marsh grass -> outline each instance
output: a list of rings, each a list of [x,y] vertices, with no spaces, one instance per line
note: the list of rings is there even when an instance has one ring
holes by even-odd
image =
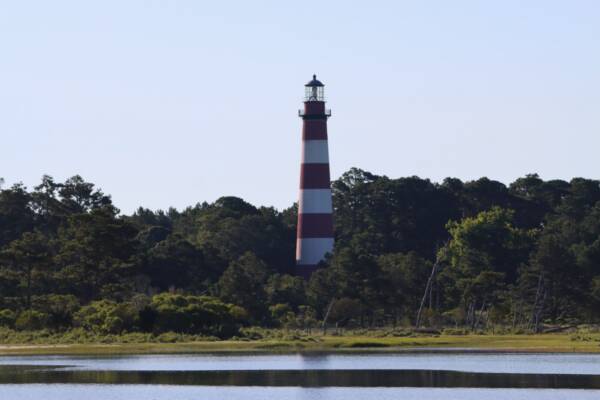
[[[584,327],[579,330],[568,333],[535,334],[497,334],[481,333],[475,334],[464,331],[423,332],[407,329],[382,329],[347,331],[332,331],[323,336],[320,331],[283,330],[248,328],[240,332],[240,336],[227,340],[222,340],[212,337],[182,334],[170,332],[157,335],[149,333],[126,333],[119,335],[100,335],[77,329],[60,333],[45,331],[19,332],[8,329],[0,329],[0,354],[128,354],[224,352],[307,352],[313,351],[330,352],[375,351],[390,352],[414,349],[432,349],[439,348],[519,352],[587,352],[600,353],[600,331],[593,327]]]

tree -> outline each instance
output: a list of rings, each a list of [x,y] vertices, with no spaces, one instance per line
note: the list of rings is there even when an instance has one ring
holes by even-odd
[[[406,254],[400,253],[388,254],[380,256],[377,261],[383,275],[383,290],[386,296],[385,303],[392,313],[396,322],[399,319],[403,316],[411,315],[419,306],[422,293],[422,289],[425,285],[432,266],[431,262],[421,257],[413,251]],[[433,305],[431,302],[430,309]]]
[[[0,254],[0,278],[2,281],[3,294],[8,294],[12,292],[15,296],[20,296],[23,300],[24,306],[30,309],[32,296],[37,293],[41,293],[48,289],[51,279],[52,250],[47,238],[39,232],[26,232],[20,238],[10,243]],[[14,285],[11,289],[10,285]]]
[[[335,220],[336,246],[345,247],[357,242],[371,245],[369,251],[374,257],[382,254],[414,251],[422,257],[429,258],[434,254],[437,244],[446,240],[448,235],[445,229],[445,225],[449,219],[460,218],[458,199],[454,193],[427,180],[416,177],[393,179],[383,176],[379,176],[357,169],[352,169],[332,184]]]
[[[210,266],[206,266],[202,252],[191,243],[184,239],[177,234],[168,236],[165,240],[160,241],[148,250],[146,259],[142,266],[141,271],[150,278],[151,285],[160,291],[164,291],[170,288],[182,288],[195,292],[206,291],[208,281],[216,278],[216,272],[211,270]]]
[[[64,226],[59,230],[57,239],[58,251],[54,259],[58,269],[56,276],[59,280],[62,293],[75,295],[84,303],[101,298],[117,300],[122,300],[131,292],[136,268],[136,229],[130,224],[122,220],[116,219],[113,208],[99,208],[83,214],[76,214],[68,217]]]
[[[466,309],[467,321],[473,328],[485,309],[498,300],[497,293],[503,285],[516,282],[519,267],[526,263],[534,242],[536,232],[517,228],[512,225],[514,212],[495,207],[490,210],[479,213],[476,217],[466,218],[459,222],[449,222],[448,229],[452,238],[448,245],[449,268],[444,270],[442,279],[446,281],[445,286],[450,288],[444,293],[450,309],[460,304]]]
[[[480,328],[491,322],[540,331],[548,324],[594,323],[600,320],[600,181],[581,178],[545,181],[536,174],[525,175],[508,185],[484,177],[470,182],[448,177],[441,184],[417,177],[391,178],[354,168],[332,183],[335,215],[336,247],[307,282],[293,275],[298,204],[281,211],[268,207],[257,207],[237,197],[228,196],[182,209],[152,210],[140,207],[131,215],[123,215],[99,188],[77,175],[61,183],[46,175],[32,191],[21,184],[0,188],[0,324],[21,329],[68,329],[78,325],[105,334],[134,330],[162,334],[170,331],[226,337],[237,334],[240,326],[248,324],[309,329],[319,321],[324,330],[331,323],[375,326],[409,322],[418,314],[436,324],[446,322]]]
[[[22,184],[17,184],[8,189],[0,190],[0,248],[14,240],[18,239],[23,233],[30,231],[35,227],[35,215],[31,205],[31,196]]]
[[[58,192],[61,198],[61,202],[66,210],[71,213],[83,213],[98,209],[105,209],[112,206],[110,196],[106,196],[101,190],[95,188],[95,184],[85,181],[80,175],[75,175],[67,180],[62,184],[58,186]]]
[[[264,321],[268,315],[267,310],[267,294],[265,288],[265,284],[268,278],[269,272],[266,264],[252,253],[248,252],[239,258],[231,263],[228,268],[224,271],[218,282],[219,297],[225,301],[244,307],[249,312],[251,317],[257,322]]]
[[[279,304],[286,304],[292,307],[293,311],[297,311],[298,307],[306,304],[306,297],[305,280],[297,276],[274,274],[269,277],[265,288],[267,295],[267,302],[272,305]]]

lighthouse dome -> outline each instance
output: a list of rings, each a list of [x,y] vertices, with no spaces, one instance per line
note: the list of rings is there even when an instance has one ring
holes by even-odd
[[[324,85],[323,83],[316,79],[316,75],[313,75],[313,79],[306,84],[305,86],[308,87],[323,87]]]

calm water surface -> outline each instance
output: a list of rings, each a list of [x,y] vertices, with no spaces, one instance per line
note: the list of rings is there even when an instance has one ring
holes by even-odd
[[[86,399],[157,399],[293,399],[354,400],[372,398],[379,400],[396,399],[440,400],[509,399],[519,400],[600,399],[600,355],[582,354],[505,354],[460,352],[407,352],[392,354],[301,354],[279,355],[235,354],[191,355],[151,355],[104,357],[78,356],[36,356],[0,357],[0,399]]]
[[[471,372],[557,374],[583,374],[600,375],[600,354],[537,354],[509,353],[500,354],[480,352],[435,352],[364,354],[315,354],[311,353],[282,355],[234,354],[191,355],[150,355],[99,357],[79,356],[38,356],[0,357],[0,365],[41,365],[70,366],[74,369],[125,371],[202,371],[225,370],[248,370],[365,369],[377,370],[382,369],[443,370]]]
[[[534,390],[518,389],[490,389],[388,388],[282,388],[210,387],[159,386],[145,385],[4,385],[0,387],[0,398],[20,400],[97,400],[168,400],[259,400],[272,399],[283,400],[287,399],[320,400],[446,400],[599,400],[600,391],[572,390],[558,390],[538,389]]]

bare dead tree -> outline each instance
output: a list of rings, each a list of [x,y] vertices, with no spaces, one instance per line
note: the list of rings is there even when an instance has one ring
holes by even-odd
[[[431,297],[431,288],[433,280],[437,272],[438,263],[437,262],[433,264],[431,273],[426,284],[424,294],[421,300],[420,304],[416,318],[415,327],[419,328],[421,324],[422,312],[425,304],[428,297]]]
[[[544,275],[542,270],[539,275],[535,298],[529,323],[529,327],[537,334],[540,330],[541,317],[544,309],[544,304],[546,299],[547,293],[544,283]]]
[[[327,326],[327,322],[332,308],[336,300],[335,298],[332,298],[328,306],[322,322],[322,332],[324,336],[326,334]]]
[[[474,328],[477,328],[479,325],[481,321],[481,319],[485,311],[486,306],[486,302],[484,301],[483,300],[481,308],[479,311],[479,312],[476,317],[474,324]]]
[[[475,329],[476,319],[475,320],[476,314],[476,300],[474,300],[470,302],[467,316],[467,323],[470,328],[471,332]]]
[[[442,261],[445,257],[445,251],[436,251],[436,259],[432,267],[431,273],[427,281],[423,296],[421,300],[419,308],[416,317],[415,328],[419,328],[421,324],[422,315],[423,309],[428,297],[429,299],[429,305],[431,309],[433,303],[432,298],[433,285],[435,281],[436,276]],[[449,242],[445,242],[443,248],[444,250]]]

